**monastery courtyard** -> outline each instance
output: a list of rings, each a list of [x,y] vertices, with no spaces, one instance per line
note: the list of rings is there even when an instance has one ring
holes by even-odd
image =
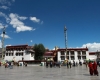
[[[85,65],[82,66],[74,67],[70,68],[72,69],[67,69],[67,67],[65,66],[60,67],[62,68],[55,67],[57,68],[52,67],[54,68],[48,68],[41,66],[35,66],[19,67],[15,67],[15,65],[13,69],[6,68],[5,70],[4,66],[0,67],[0,80],[100,80],[100,76],[90,76],[89,73],[88,68],[85,67]],[[98,67],[98,70],[100,74],[100,67]]]

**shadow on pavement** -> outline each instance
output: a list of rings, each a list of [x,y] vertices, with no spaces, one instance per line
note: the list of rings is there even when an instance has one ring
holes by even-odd
[[[82,74],[85,76],[91,76],[88,74]]]

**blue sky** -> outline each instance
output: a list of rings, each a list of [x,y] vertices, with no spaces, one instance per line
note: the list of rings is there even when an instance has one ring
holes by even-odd
[[[43,43],[46,48],[52,49],[56,46],[58,46],[61,48],[65,48],[64,25],[65,26],[66,24],[67,30],[67,43],[68,47],[85,47],[87,46],[91,51],[94,50],[99,50],[100,48],[100,36],[99,38],[100,30],[100,0],[0,0],[0,33],[2,33],[2,27],[3,29],[4,25],[6,28],[5,43],[4,41],[5,45],[16,45],[23,44],[34,45],[36,42],[36,44]],[[0,38],[2,39],[2,34]]]

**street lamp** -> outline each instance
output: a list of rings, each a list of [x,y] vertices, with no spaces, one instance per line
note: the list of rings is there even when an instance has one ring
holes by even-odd
[[[67,57],[67,33],[66,35],[67,29],[65,25],[64,30],[65,38],[65,42],[66,54],[66,59]]]
[[[3,31],[2,35],[3,33],[2,40],[2,61],[4,58],[4,41],[5,31],[5,27],[4,26]]]

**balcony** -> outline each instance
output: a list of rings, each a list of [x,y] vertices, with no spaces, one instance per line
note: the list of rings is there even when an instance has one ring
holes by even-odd
[[[81,54],[77,54],[77,56],[81,56]]]
[[[82,59],[85,60],[86,58],[86,56],[82,56]]]
[[[86,54],[82,54],[82,56],[86,56]]]
[[[70,54],[70,56],[75,56],[75,54]]]

